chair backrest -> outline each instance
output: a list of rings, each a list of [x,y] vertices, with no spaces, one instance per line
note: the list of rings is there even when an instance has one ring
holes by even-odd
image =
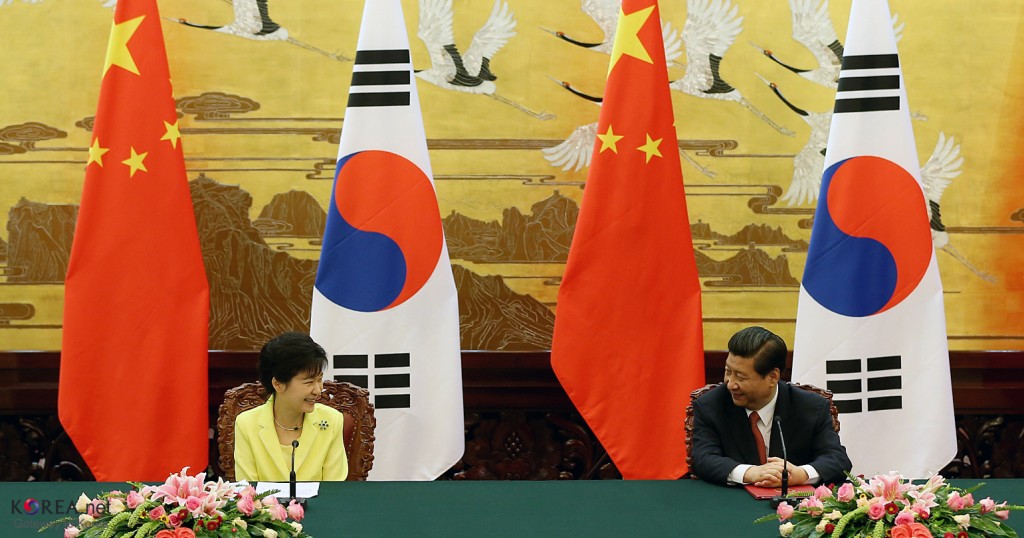
[[[839,433],[840,429],[839,412],[833,400],[833,393],[829,390],[809,384],[791,383],[792,386],[818,394],[828,400],[830,405],[830,411],[833,421],[833,427],[836,433]]]
[[[370,402],[368,390],[350,383],[325,379],[320,402],[344,413],[344,430],[343,434],[349,469],[347,481],[365,481],[373,465],[374,433],[376,423],[373,406]],[[263,404],[269,397],[260,383],[246,383],[226,391],[224,401],[219,407],[217,423],[218,436],[219,463],[226,479],[235,481],[234,443],[235,419],[239,413]]]
[[[690,470],[688,473],[693,480],[698,478],[692,470],[692,438],[694,426],[693,407],[693,401],[718,386],[720,383],[715,384],[709,384],[692,391],[690,402],[686,408],[684,428],[685,430],[685,442],[687,453],[687,465]],[[818,394],[825,398],[829,401],[834,430],[838,433],[840,430],[840,424],[838,416],[838,410],[833,401],[833,395],[831,391],[808,384],[791,383],[792,386]]]

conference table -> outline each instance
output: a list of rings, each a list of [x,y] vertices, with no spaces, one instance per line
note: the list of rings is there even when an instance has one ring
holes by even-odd
[[[335,482],[321,484],[319,495],[309,500],[303,528],[315,538],[351,536],[611,536],[778,537],[777,523],[753,524],[753,520],[772,511],[766,501],[757,501],[742,489],[721,487],[694,480],[670,481],[543,481]],[[82,492],[90,495],[114,489],[127,489],[124,483],[66,482],[0,483],[0,537],[41,536],[62,536],[62,531],[54,528],[41,535],[35,533],[39,526],[58,517],[52,513],[29,515],[17,508],[28,498],[49,502],[50,511],[68,509]],[[974,495],[976,499],[987,497],[1016,504],[1024,504],[1024,479],[989,479]],[[1019,531],[1024,530],[1024,517],[1016,511],[1007,522]],[[978,480],[952,480],[952,484],[965,488],[977,484]]]

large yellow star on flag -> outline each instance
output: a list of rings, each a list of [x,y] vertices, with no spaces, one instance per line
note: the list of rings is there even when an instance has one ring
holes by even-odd
[[[141,16],[122,22],[113,24],[110,36],[103,74],[105,75],[112,65],[116,65],[136,75],[140,74],[133,57],[128,49],[128,42],[141,24],[145,16]]]
[[[624,136],[615,134],[611,125],[609,125],[606,133],[597,135],[602,144],[599,153],[609,149],[613,151],[613,153],[617,153],[616,143]]]
[[[148,169],[145,167],[144,160],[148,156],[148,152],[138,154],[135,149],[131,146],[130,151],[131,157],[128,159],[121,162],[130,167],[130,177],[133,177],[137,170],[141,170],[148,173]]]
[[[626,55],[634,57],[647,63],[653,63],[647,51],[639,37],[638,33],[654,10],[654,5],[648,7],[626,15],[620,7],[620,15],[609,66],[609,73],[622,55]]]
[[[165,121],[164,122],[166,130],[165,134],[159,140],[167,140],[172,143],[172,147],[176,149],[177,142],[181,137],[179,127],[177,121],[172,124]]]
[[[93,140],[93,144],[88,149],[89,154],[87,162],[87,166],[95,161],[101,168],[103,165],[102,158],[105,153],[109,151],[109,148],[100,147],[98,138]]]
[[[652,140],[652,139],[648,133],[646,136],[646,142],[644,145],[637,148],[640,151],[645,153],[645,163],[649,163],[652,156],[662,157],[659,148],[660,144],[663,139]]]

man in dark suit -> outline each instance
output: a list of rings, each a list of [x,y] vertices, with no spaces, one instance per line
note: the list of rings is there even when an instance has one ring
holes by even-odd
[[[819,395],[794,387],[779,379],[786,363],[787,347],[780,337],[762,327],[748,327],[735,334],[729,341],[724,382],[693,402],[694,417],[692,470],[700,479],[721,484],[752,484],[763,487],[780,487],[783,469],[782,446],[774,418],[779,417],[787,449],[789,485],[842,482],[852,465],[834,429],[828,401]]]

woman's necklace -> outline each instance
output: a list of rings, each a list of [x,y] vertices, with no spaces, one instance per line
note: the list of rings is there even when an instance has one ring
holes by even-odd
[[[279,427],[286,431],[297,431],[301,430],[302,427],[301,422],[299,426],[293,427],[287,427],[278,422],[276,418],[276,414],[275,413],[274,420],[275,424]]]

